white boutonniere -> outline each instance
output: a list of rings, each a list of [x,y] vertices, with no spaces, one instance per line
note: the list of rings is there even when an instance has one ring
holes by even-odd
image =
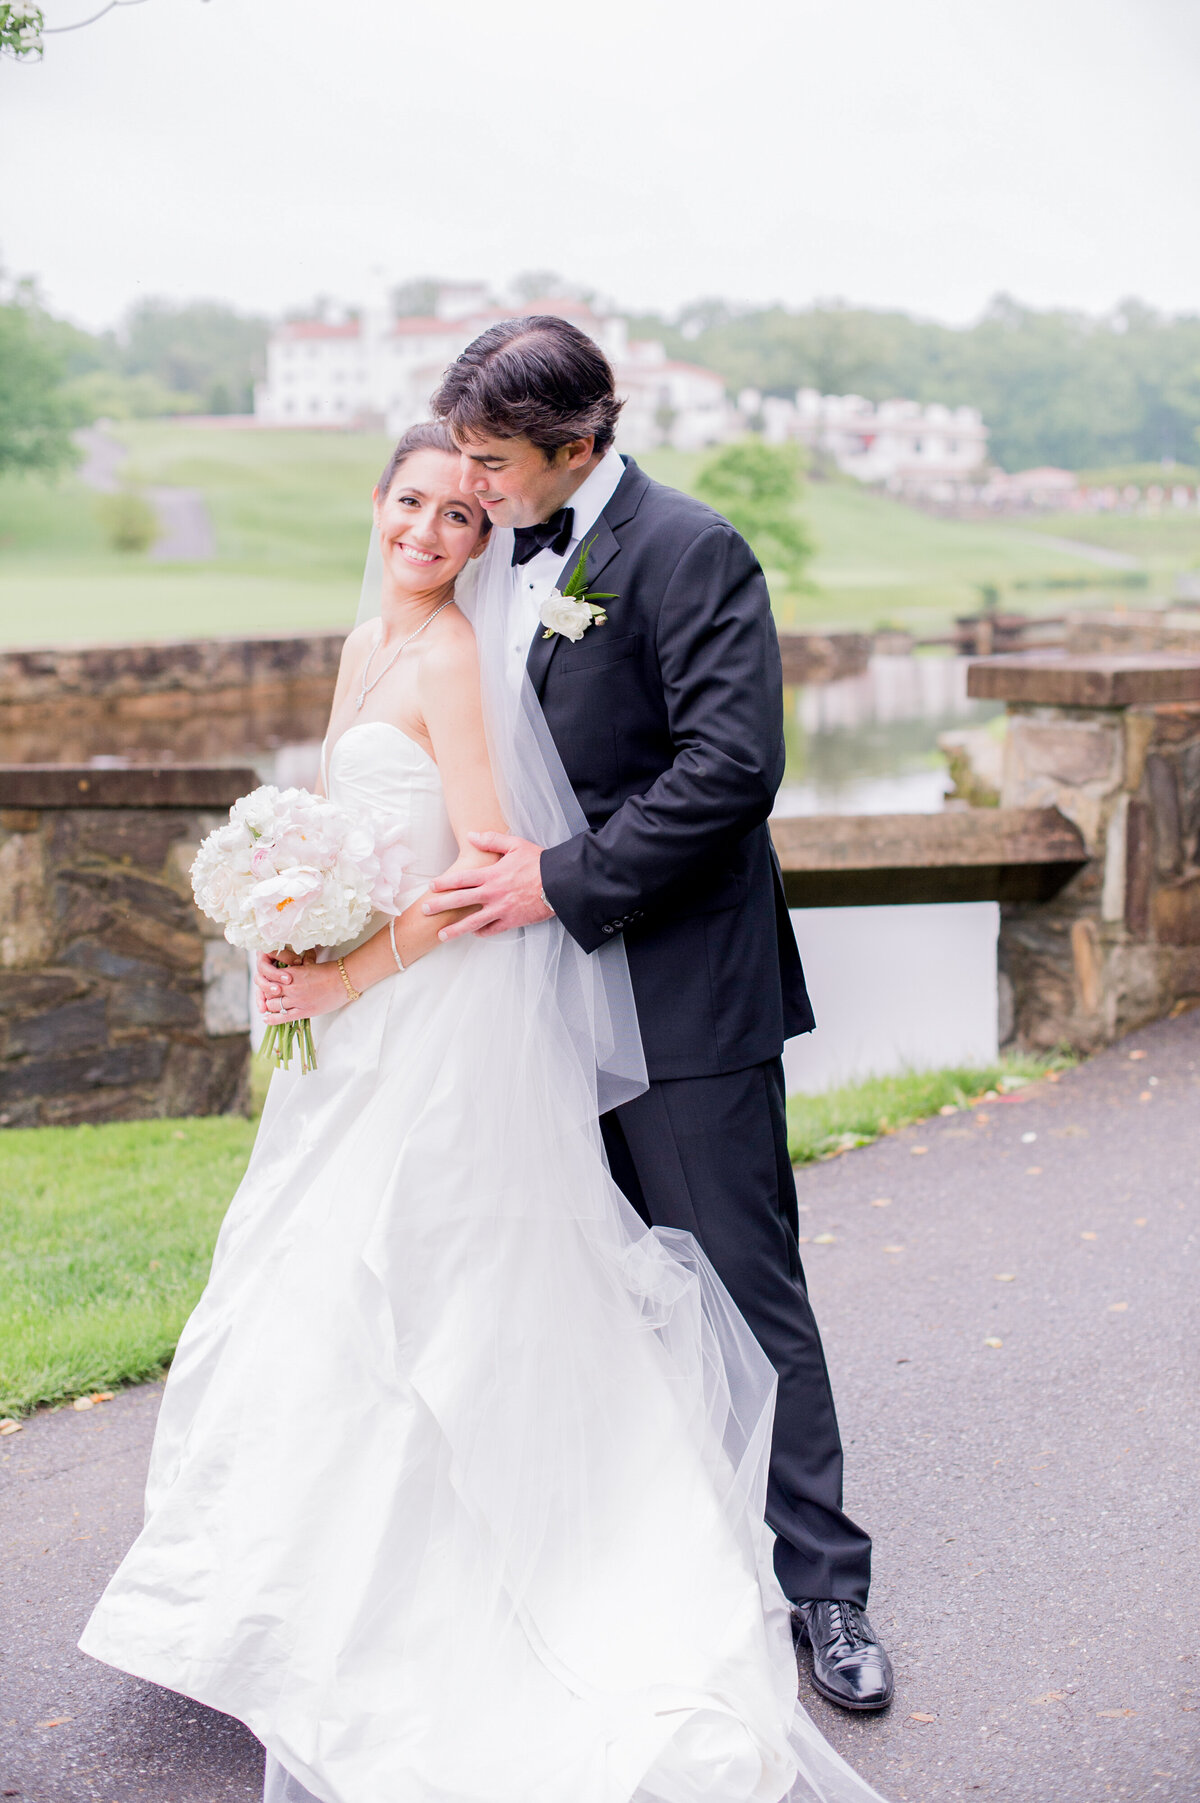
[[[587,557],[595,538],[582,547],[576,564],[563,589],[553,589],[541,608],[540,619],[546,630],[542,636],[548,640],[557,633],[574,642],[581,639],[590,626],[608,623],[604,603],[617,597],[615,593],[601,593],[588,590]]]

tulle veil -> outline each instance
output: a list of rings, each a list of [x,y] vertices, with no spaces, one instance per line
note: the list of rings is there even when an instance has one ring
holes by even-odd
[[[488,745],[501,801],[511,831],[542,846],[556,845],[585,828],[587,823],[564,770],[528,676],[517,691],[508,679],[506,664],[506,617],[510,591],[511,529],[492,529],[485,550],[458,575],[454,600],[472,623],[478,648]],[[646,1069],[625,951],[619,937],[589,956],[553,921],[547,931],[525,934],[526,992],[541,1009],[553,1008],[575,1049],[589,1113],[603,1114],[646,1088]],[[372,531],[356,624],[380,615],[383,568],[378,532]]]
[[[707,1746],[703,1717],[694,1725],[694,1777],[680,1775],[662,1790],[637,1790],[630,1803],[757,1803],[770,1794],[771,1803],[882,1803],[882,1799],[829,1745],[796,1698],[796,1666],[791,1650],[790,1609],[773,1573],[773,1536],[764,1519],[776,1376],[692,1235],[670,1229],[647,1229],[608,1177],[598,1117],[647,1088],[646,1067],[626,954],[619,938],[586,955],[556,920],[521,933],[519,990],[523,1012],[554,1079],[557,1129],[576,1142],[579,1189],[568,1198],[559,1190],[547,1203],[547,1213],[562,1209],[586,1224],[595,1258],[620,1272],[620,1283],[638,1293],[645,1326],[661,1341],[677,1379],[677,1400],[710,1448],[708,1476],[715,1484],[727,1523],[739,1540],[753,1539],[767,1633],[774,1647],[774,1685],[767,1711],[780,1725],[775,1783],[744,1788],[734,1765],[722,1783],[723,1754],[719,1732]],[[454,597],[476,632],[489,754],[510,830],[543,846],[559,843],[587,826],[527,674],[516,690],[507,665],[512,531],[493,527],[486,548],[459,576]],[[380,615],[383,570],[379,537],[372,532],[356,624]],[[281,1791],[265,1803],[310,1803],[305,1794]],[[706,1574],[695,1570],[688,1580],[703,1587]],[[598,1166],[604,1171],[599,1188],[589,1177]],[[532,1564],[539,1555],[532,1542],[524,1548]],[[514,1126],[513,1144],[525,1134]]]

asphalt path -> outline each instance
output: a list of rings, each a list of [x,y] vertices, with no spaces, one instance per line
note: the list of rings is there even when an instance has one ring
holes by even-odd
[[[145,491],[159,519],[159,535],[148,553],[151,562],[206,561],[216,555],[215,537],[206,501],[199,489],[171,486],[154,486]],[[80,429],[73,435],[84,455],[76,473],[81,481],[95,491],[110,494],[121,487],[121,472],[130,455],[126,447],[98,426]]]
[[[1200,1576],[1197,1558],[1197,1230],[1200,1219],[1200,1012],[1146,1030],[1076,1071],[801,1172],[798,1181],[811,1291],[824,1329],[847,1448],[847,1505],[877,1540],[872,1616],[897,1662],[897,1699],[886,1717],[851,1718],[811,1697],[812,1713],[835,1744],[894,1803],[1193,1803],[1200,1798]],[[45,1413],[0,1442],[0,1793],[34,1803],[258,1803],[259,1750],[238,1724],[86,1660],[73,1646],[95,1596],[135,1531],[158,1387],[145,1385],[89,1410]]]

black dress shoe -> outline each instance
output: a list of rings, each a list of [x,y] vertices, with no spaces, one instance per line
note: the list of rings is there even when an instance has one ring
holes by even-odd
[[[849,1710],[872,1711],[885,1709],[893,1699],[894,1681],[890,1659],[876,1638],[863,1608],[847,1601],[811,1601],[795,1603],[793,1619],[798,1643],[807,1640],[813,1652],[812,1682],[818,1693],[831,1702]]]

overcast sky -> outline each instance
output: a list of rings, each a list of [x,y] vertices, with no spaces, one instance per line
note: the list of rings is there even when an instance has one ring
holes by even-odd
[[[671,308],[699,294],[794,305],[830,296],[963,322],[1001,288],[1031,303],[1101,310],[1131,292],[1172,311],[1200,309],[1200,0],[225,0],[142,0],[79,32],[50,37],[41,66],[0,63],[0,259],[11,273],[36,273],[53,307],[93,327],[111,323],[133,298],[214,296],[273,313],[322,292],[353,302],[381,269],[391,281],[427,274],[503,280],[527,267],[553,268],[630,306]],[[44,0],[48,25],[86,18],[100,0]]]

